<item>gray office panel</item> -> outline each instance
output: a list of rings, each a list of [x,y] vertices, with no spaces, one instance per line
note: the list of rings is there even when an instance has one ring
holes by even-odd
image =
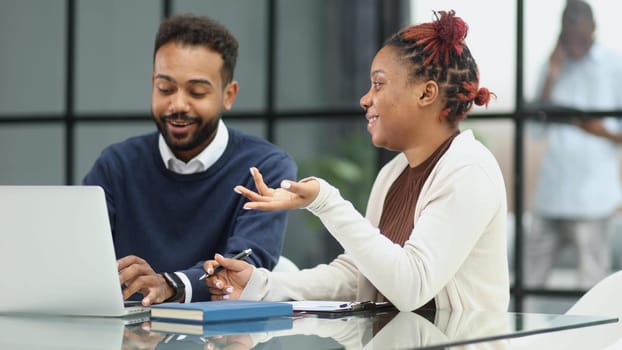
[[[246,120],[241,120],[230,117],[224,117],[223,119],[226,124],[228,128],[234,128],[245,132],[266,139],[266,123],[262,120],[252,120],[254,121]]]
[[[105,147],[113,143],[122,141],[132,136],[154,131],[156,130],[154,122],[128,122],[120,123],[100,122],[77,124],[75,131],[76,136],[75,149],[75,155],[76,159],[74,180],[78,185],[82,180],[102,151]]]
[[[36,113],[57,114],[63,110],[65,85],[65,2],[28,0],[4,0],[0,13],[0,45],[2,52],[0,57],[0,115],[12,117],[16,115],[28,115]]]
[[[177,14],[186,13],[209,16],[227,27],[238,40],[239,44],[239,54],[234,77],[240,84],[240,90],[233,107],[233,112],[243,112],[263,110],[266,106],[267,42],[266,1],[255,0],[251,1],[245,0],[184,0],[182,1],[172,1],[173,12]]]
[[[0,185],[58,185],[63,184],[64,158],[63,140],[64,136],[62,124],[25,124],[23,125],[3,125],[0,129],[0,175]]]
[[[358,108],[361,95],[370,87],[369,70],[373,56],[378,48],[378,43],[376,21],[372,20],[376,6],[374,1],[357,1],[355,6],[353,1],[335,0],[310,1],[306,0],[284,0],[278,1],[276,73],[276,109],[281,110],[289,110],[337,108],[343,109]]]
[[[154,39],[161,15],[161,1],[143,0],[126,1],[122,0],[83,0],[77,2],[76,62],[75,91],[77,113],[118,112],[148,112],[150,108],[152,60]]]

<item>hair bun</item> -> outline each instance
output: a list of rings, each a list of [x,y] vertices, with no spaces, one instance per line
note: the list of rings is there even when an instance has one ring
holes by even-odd
[[[427,65],[431,63],[438,64],[446,64],[450,61],[450,56],[452,49],[458,56],[462,56],[464,41],[467,34],[468,26],[461,18],[455,16],[455,11],[452,10],[448,11],[434,11],[436,21],[406,28],[400,33],[406,41],[415,40],[417,44],[423,47],[422,51],[428,55],[424,60],[423,64]]]
[[[479,106],[485,105],[487,106],[491,98],[491,96],[496,96],[494,93],[490,92],[487,88],[483,87],[478,90],[477,94],[474,99],[474,103]]]
[[[459,17],[455,17],[455,10],[450,10],[449,12],[445,11],[434,12],[436,19],[435,26],[435,30],[439,40],[440,40],[442,46],[447,50],[454,47],[459,56],[462,52],[462,45],[466,37],[468,29],[468,25]]]

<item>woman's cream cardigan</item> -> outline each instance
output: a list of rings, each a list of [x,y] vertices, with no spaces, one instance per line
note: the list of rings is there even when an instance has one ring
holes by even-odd
[[[403,247],[393,243],[377,229],[387,190],[408,164],[404,154],[400,154],[381,169],[372,188],[365,217],[361,216],[350,203],[341,197],[338,190],[321,179],[319,196],[306,208],[321,219],[324,225],[346,251],[330,263],[295,272],[272,273],[265,269],[255,269],[242,295],[241,299],[289,300],[374,300],[378,290],[401,311],[413,311],[435,297],[436,308],[495,310],[507,311],[509,301],[509,282],[506,237],[506,224],[507,208],[505,186],[499,166],[493,155],[468,130],[460,133],[439,161],[424,184],[415,209],[413,231]]]

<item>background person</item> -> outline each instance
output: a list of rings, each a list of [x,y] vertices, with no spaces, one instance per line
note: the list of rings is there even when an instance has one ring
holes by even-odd
[[[533,136],[546,136],[546,148],[534,196],[532,223],[525,240],[525,284],[532,286],[545,284],[563,246],[571,245],[577,248],[577,286],[584,288],[589,288],[610,273],[611,258],[610,239],[612,220],[621,201],[619,152],[616,143],[622,142],[622,124],[614,118],[578,118],[560,122],[532,125]],[[622,108],[622,57],[600,45],[594,40],[595,24],[591,7],[583,1],[568,1],[562,15],[559,39],[544,70],[539,95],[541,104],[580,110],[613,110]]]

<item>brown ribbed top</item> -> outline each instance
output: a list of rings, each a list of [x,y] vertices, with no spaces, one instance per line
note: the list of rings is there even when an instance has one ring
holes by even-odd
[[[414,213],[418,198],[424,183],[427,178],[436,164],[449,147],[452,141],[458,133],[456,133],[451,136],[432,153],[424,162],[413,168],[407,166],[401,174],[394,182],[391,186],[386,196],[379,224],[380,231],[392,241],[402,246],[409,237],[414,227]]]
[[[414,227],[414,213],[418,198],[424,183],[434,167],[442,156],[447,150],[453,140],[460,132],[456,132],[440,145],[425,161],[413,168],[407,166],[397,179],[393,183],[389,189],[385,200],[379,224],[379,230],[393,242],[403,246],[408,239]],[[426,307],[433,306],[434,299],[431,299],[432,304],[428,303]],[[385,299],[381,295],[379,299]]]

